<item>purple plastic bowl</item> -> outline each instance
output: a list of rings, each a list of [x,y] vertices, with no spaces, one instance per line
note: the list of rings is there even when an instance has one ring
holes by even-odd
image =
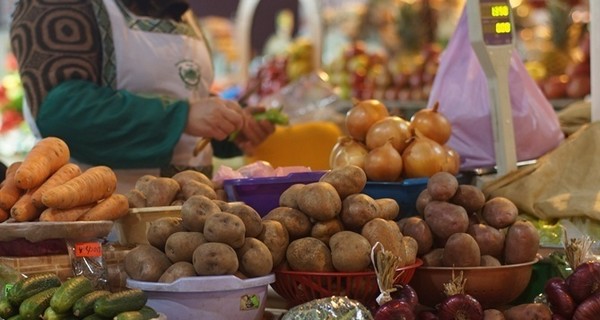
[[[256,210],[262,218],[273,209],[279,206],[279,199],[282,193],[294,184],[300,183],[305,184],[317,182],[327,171],[312,171],[310,172],[305,172],[291,173],[286,176],[276,177],[246,178],[223,180],[223,187],[227,195],[229,201],[240,201],[245,203]]]

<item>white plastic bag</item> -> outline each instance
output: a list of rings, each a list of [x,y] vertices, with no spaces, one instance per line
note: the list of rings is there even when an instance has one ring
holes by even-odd
[[[440,102],[439,111],[449,119],[452,125],[452,135],[447,144],[461,155],[461,169],[487,168],[496,165],[488,86],[486,77],[469,40],[468,27],[468,18],[464,9],[453,36],[441,57],[440,66],[432,87],[428,105],[433,105],[436,100]],[[517,159],[519,161],[535,159],[555,148],[564,138],[557,116],[551,105],[527,71],[516,49],[512,53],[509,74],[510,100],[512,105],[512,110]]]

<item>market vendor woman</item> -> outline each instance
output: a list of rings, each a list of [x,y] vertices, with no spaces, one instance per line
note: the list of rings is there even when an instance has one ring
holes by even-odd
[[[144,174],[169,175],[178,170],[193,168],[210,174],[213,154],[222,158],[251,151],[275,130],[267,120],[256,122],[251,115],[253,108],[242,109],[236,102],[221,99],[210,94],[209,90],[214,76],[210,54],[206,41],[186,0],[20,0],[13,15],[10,34],[12,48],[18,60],[20,74],[26,94],[25,116],[37,137],[57,136],[66,141],[71,151],[73,161],[83,165],[108,165],[117,172],[120,192],[129,190],[138,178]],[[213,143],[199,154],[194,155],[194,148],[200,138],[211,138]],[[226,138],[235,131],[239,131],[233,144],[228,142]]]

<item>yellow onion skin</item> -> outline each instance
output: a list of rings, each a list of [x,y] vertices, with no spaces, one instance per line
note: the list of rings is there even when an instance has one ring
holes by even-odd
[[[447,158],[445,149],[438,143],[421,135],[417,132],[417,135],[413,137],[413,141],[406,147],[402,154],[402,157],[404,169],[404,175],[409,178],[429,177],[438,172],[443,171]]]
[[[397,116],[389,116],[378,121],[370,127],[366,135],[365,143],[368,149],[370,150],[383,145],[388,141],[390,141],[396,150],[401,153],[409,143],[412,135],[409,122],[401,117]]]
[[[345,121],[345,125],[349,135],[356,140],[363,142],[365,141],[367,132],[373,124],[382,119],[389,116],[389,112],[386,106],[381,101],[373,99],[363,100],[352,107],[346,114]]]
[[[400,179],[403,171],[403,164],[402,157],[389,141],[382,146],[376,148],[369,151],[365,158],[364,169],[368,179],[374,181],[396,181]]]
[[[417,130],[427,137],[442,145],[443,145],[450,139],[452,127],[450,121],[442,114],[438,112],[439,102],[436,102],[432,109],[422,109],[416,112],[411,118],[411,130]]]
[[[369,151],[367,149],[365,145],[347,136],[345,136],[338,139],[338,142],[334,146],[330,155],[330,167],[333,169],[341,167],[348,165],[354,165],[364,169],[365,158]]]

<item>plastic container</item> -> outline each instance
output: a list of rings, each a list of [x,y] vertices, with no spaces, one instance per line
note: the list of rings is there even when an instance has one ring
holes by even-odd
[[[406,179],[400,182],[384,182],[368,181],[362,192],[365,194],[370,196],[375,199],[384,198],[391,198],[397,201],[400,208],[400,214],[397,219],[413,216],[418,214],[416,207],[416,201],[418,196],[427,186],[428,178],[415,178],[411,179]]]
[[[149,223],[163,217],[181,217],[181,206],[165,206],[163,207],[157,207],[135,208],[129,209],[128,214],[115,221],[114,225],[118,235],[119,244],[125,245],[148,244],[147,233]]]
[[[166,315],[168,320],[208,319],[215,320],[262,320],[266,304],[268,285],[275,281],[275,275],[271,274],[266,276],[246,279],[241,279],[233,275],[219,276],[202,276],[181,278],[171,283],[145,282],[127,279],[127,287],[140,289],[147,293],[148,297],[147,305],[153,308],[158,312]]]
[[[380,292],[377,281],[377,276],[374,271],[354,272],[307,272],[287,270],[275,270],[276,280],[271,286],[275,292],[281,296],[288,304],[288,308],[293,307],[312,300],[338,295],[342,295],[360,302],[368,308],[376,306],[376,299]],[[410,282],[416,270],[423,264],[423,260],[417,259],[415,263],[400,268],[396,271],[398,275],[395,284],[406,284]]]
[[[299,183],[307,184],[308,183],[316,182],[324,175],[326,171],[313,171],[307,172],[291,173],[286,176],[280,177],[271,177],[251,178],[231,179],[223,181],[223,187],[227,195],[229,201],[240,201],[245,203],[256,210],[262,217],[268,213],[273,209],[279,206],[279,199],[281,194],[288,188],[294,184]]]

